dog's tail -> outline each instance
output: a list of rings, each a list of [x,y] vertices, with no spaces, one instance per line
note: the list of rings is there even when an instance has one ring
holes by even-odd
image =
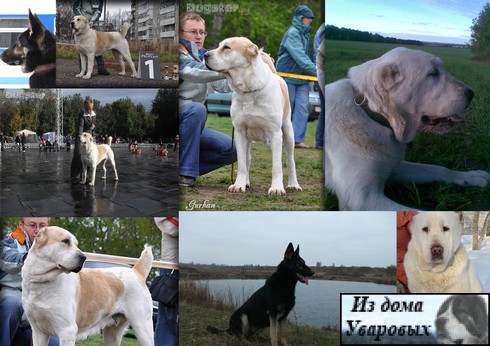
[[[212,326],[207,326],[207,330],[212,333],[215,334],[220,334],[228,332],[228,330],[222,330]]]
[[[120,30],[120,34],[124,40],[124,38],[125,38],[128,31],[130,27],[130,23],[126,22],[124,22]]]
[[[152,267],[153,258],[152,247],[147,245],[145,245],[145,247],[140,256],[140,257],[133,267],[133,269],[144,283]]]
[[[107,139],[107,145],[111,146],[113,138],[111,137],[113,136],[109,136]]]

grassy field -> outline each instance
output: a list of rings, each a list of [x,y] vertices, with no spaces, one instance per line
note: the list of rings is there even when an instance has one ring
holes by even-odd
[[[471,87],[476,94],[469,108],[465,113],[466,122],[455,131],[449,134],[442,136],[434,134],[420,134],[413,143],[409,145],[405,158],[410,161],[442,165],[448,168],[459,170],[483,170],[490,171],[490,107],[488,101],[490,97],[490,64],[473,60],[471,51],[467,49],[436,47],[426,47],[412,46],[407,48],[423,50],[439,57],[444,61],[446,70],[455,77]],[[490,210],[490,185],[485,188],[467,187],[437,183],[417,186],[407,186],[391,185],[386,188],[386,195],[400,203],[416,208],[432,210]],[[348,68],[378,57],[395,47],[397,45],[372,43],[339,41],[326,41],[326,84],[347,77]],[[337,200],[335,196],[326,191],[325,196],[325,210],[338,210]]]
[[[260,142],[252,144],[250,177],[251,187],[246,193],[242,194],[229,193],[227,189],[231,182],[231,166],[227,166],[197,178],[197,187],[189,188],[181,188],[180,210],[190,210],[191,202],[207,204],[199,210],[294,210],[300,211],[305,210],[323,210],[323,199],[324,191],[322,163],[322,150],[314,149],[317,120],[308,123],[305,143],[313,147],[309,149],[295,149],[295,157],[298,181],[303,191],[293,191],[287,190],[285,196],[268,196],[267,192],[271,183],[272,158],[269,146]],[[206,126],[231,136],[232,130],[231,119],[227,117],[219,117],[211,113],[208,117]],[[285,167],[285,154],[283,149],[283,170],[285,187],[287,183],[287,171]],[[234,176],[236,179],[236,162],[234,166],[235,172]]]
[[[77,342],[76,345],[79,346],[101,346],[105,345],[102,335],[98,335],[87,339],[87,340]],[[139,344],[136,339],[132,338],[124,337],[122,341],[121,346],[138,346]]]
[[[239,304],[235,300],[231,291],[223,297],[215,297],[211,294],[207,285],[197,285],[191,281],[180,281],[179,294],[180,292],[179,313],[179,331],[180,329],[179,342],[180,345],[195,345],[204,346],[227,345],[250,345],[250,344],[226,333],[218,335],[212,334],[205,329],[210,325],[222,329],[228,328],[229,317]],[[338,345],[339,341],[339,335],[336,328],[325,328],[319,329],[287,323],[285,333],[289,345],[304,345],[319,346]],[[266,329],[254,335],[250,340],[253,345],[270,345],[269,329]]]

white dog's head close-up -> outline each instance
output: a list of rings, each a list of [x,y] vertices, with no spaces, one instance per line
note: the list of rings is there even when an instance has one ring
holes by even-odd
[[[62,228],[53,226],[49,226],[41,230],[37,236],[27,258],[35,257],[35,261],[40,261],[39,268],[44,267],[44,271],[48,272],[48,268],[52,270],[59,270],[65,273],[75,272],[76,273],[81,270],[86,259],[86,257],[81,250],[77,247],[78,242],[74,235]]]
[[[72,29],[72,33],[74,34],[78,34],[83,33],[89,29],[90,29],[89,22],[87,18],[81,15],[77,15],[79,16],[75,16],[70,25]]]
[[[211,69],[220,72],[227,72],[233,69],[247,68],[252,62],[255,59],[260,55],[259,49],[255,44],[245,37],[231,37],[233,38],[228,38],[222,41],[216,49],[210,50],[205,54],[206,65]]]
[[[467,108],[474,94],[470,88],[460,81],[451,76],[444,68],[441,59],[425,52],[398,47],[388,52],[379,58],[351,68],[349,72],[349,77],[358,94],[362,96],[372,111],[377,112],[386,117],[398,140],[403,143],[411,142],[415,138],[417,131],[445,133],[464,120],[458,115]]]
[[[423,260],[420,263],[422,270],[444,271],[450,263],[459,247],[461,246],[462,222],[459,215],[453,212],[421,212],[414,216],[410,229],[411,233],[411,245],[419,254]]]
[[[91,146],[94,142],[93,136],[90,133],[84,132],[80,135],[79,136],[79,140],[82,145],[87,146]]]

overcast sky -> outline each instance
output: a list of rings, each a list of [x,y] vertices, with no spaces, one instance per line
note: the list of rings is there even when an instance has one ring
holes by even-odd
[[[472,21],[482,10],[487,0],[387,0],[348,0],[325,0],[326,8],[326,23],[339,27],[343,27],[406,39],[463,44],[468,42],[470,38]]]
[[[241,265],[245,264],[264,265],[277,265],[282,259],[288,243],[292,242],[294,246],[300,245],[300,254],[310,266],[320,262],[324,265],[331,265],[384,267],[396,264],[396,213],[392,212],[226,212],[180,212],[180,229],[179,233],[180,249],[180,262],[187,263]]]

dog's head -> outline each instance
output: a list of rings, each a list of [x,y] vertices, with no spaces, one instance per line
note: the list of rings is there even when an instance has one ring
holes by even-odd
[[[421,212],[414,216],[410,229],[411,233],[411,239],[409,247],[414,250],[422,261],[420,264],[423,270],[444,271],[451,262],[455,254],[461,245],[462,225],[462,220],[459,215],[453,212]]]
[[[312,276],[314,273],[306,264],[304,260],[300,257],[299,250],[299,244],[295,251],[292,243],[289,243],[284,255],[284,259],[283,262],[290,273],[299,281],[307,285],[308,285],[308,277]]]
[[[79,136],[79,140],[82,145],[82,146],[87,147],[91,146],[94,142],[93,136],[90,133],[84,132],[80,135]]]
[[[52,269],[55,269],[67,273],[73,272],[77,273],[81,270],[86,259],[86,257],[81,250],[77,247],[78,243],[77,239],[71,233],[64,229],[59,227],[50,226],[42,229],[36,237],[32,247],[29,252],[28,257],[33,257],[40,260],[45,264],[48,263]]]
[[[467,108],[473,96],[473,91],[467,86],[453,77],[444,69],[442,61],[437,57],[422,51],[408,49],[399,47],[388,52],[379,58],[351,68],[348,74],[356,91],[364,96],[370,109],[375,112],[382,114],[388,121],[396,137],[400,142],[407,143],[413,140],[417,131],[445,133],[464,120],[457,115]]]
[[[75,35],[80,35],[84,33],[88,30],[90,29],[89,22],[87,18],[81,15],[77,15],[79,16],[75,16],[73,20],[71,21],[70,25],[72,29],[72,33]]]
[[[205,61],[208,68],[220,72],[229,72],[233,70],[246,68],[251,65],[253,61],[260,56],[259,48],[248,39],[244,37],[232,37],[222,41],[216,49],[210,50],[205,54]]]
[[[443,302],[437,313],[435,322],[437,339],[438,344],[488,344],[488,322],[487,303],[483,297],[475,295],[457,295],[450,297]]]
[[[37,16],[29,10],[29,28],[18,36],[17,40],[14,45],[13,45],[3,52],[1,56],[2,61],[10,65],[22,65],[22,72],[27,73],[34,71],[35,68],[40,65],[55,62],[55,40],[54,36],[42,23]]]

